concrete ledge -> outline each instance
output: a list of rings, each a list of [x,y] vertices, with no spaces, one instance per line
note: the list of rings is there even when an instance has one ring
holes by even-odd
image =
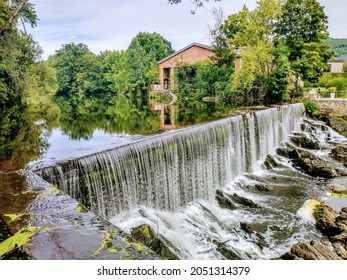
[[[75,200],[48,183],[35,174],[26,171],[21,174],[12,174],[23,180],[21,185],[5,187],[3,191],[8,196],[17,197],[16,205],[5,204],[0,208],[1,217],[7,224],[13,234],[24,232],[30,232],[30,238],[16,245],[17,240],[13,240],[13,247],[20,246],[22,251],[28,254],[30,259],[50,260],[67,259],[75,260],[106,259],[122,260],[127,259],[159,259],[158,255],[143,245],[133,240],[130,236],[86,208]],[[6,254],[2,258],[6,258]]]

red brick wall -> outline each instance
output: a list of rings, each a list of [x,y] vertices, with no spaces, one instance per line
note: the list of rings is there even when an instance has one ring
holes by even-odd
[[[199,61],[202,61],[207,59],[213,56],[214,54],[212,51],[198,46],[193,46],[188,49],[181,52],[167,60],[166,60],[159,65],[159,78],[161,85],[164,85],[164,78],[163,69],[166,68],[171,68],[171,87],[173,87],[174,75],[174,68],[180,64],[183,63],[193,64]]]

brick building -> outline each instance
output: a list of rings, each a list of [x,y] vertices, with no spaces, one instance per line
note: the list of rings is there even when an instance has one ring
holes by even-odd
[[[165,58],[158,62],[159,66],[159,79],[162,90],[170,89],[174,89],[174,82],[175,68],[180,66],[179,65],[183,63],[193,64],[199,61],[202,61],[211,58],[214,54],[211,47],[209,46],[197,43],[193,43]]]

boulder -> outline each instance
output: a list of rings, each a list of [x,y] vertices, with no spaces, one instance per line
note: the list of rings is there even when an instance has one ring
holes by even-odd
[[[329,238],[329,241],[321,241],[313,240],[309,243],[299,242],[291,247],[290,251],[281,256],[280,259],[286,260],[288,259],[292,260],[296,259],[313,260],[336,260],[347,259],[347,207],[344,208],[338,213],[332,209],[332,208],[321,203],[315,207],[314,214],[317,228]]]
[[[319,142],[316,140],[309,138],[305,133],[301,132],[302,133],[294,133],[290,138],[291,142],[295,144],[295,145],[299,147],[309,149],[318,150],[320,149]]]
[[[331,242],[323,241],[312,241],[309,243],[299,242],[293,245],[290,250],[290,253],[287,253],[281,256],[280,259],[287,260],[340,260],[342,259],[335,250],[335,248]]]
[[[297,149],[295,149],[289,152],[289,156],[293,161],[294,166],[300,168],[306,172],[307,174],[315,177],[332,178],[339,176],[340,174],[330,163],[311,153],[310,152]]]
[[[329,237],[339,234],[343,231],[339,227],[336,223],[336,218],[340,215],[329,206],[322,204],[321,204],[316,207],[313,215],[316,220],[316,225],[318,229]]]
[[[231,196],[231,198],[235,203],[240,204],[247,207],[254,208],[258,208],[259,206],[251,200],[247,198],[240,196],[235,193]]]
[[[338,184],[329,184],[326,186],[328,190],[334,193],[339,194],[347,194],[347,186],[345,186]]]
[[[341,144],[335,144],[335,148],[332,150],[331,155],[334,159],[341,163],[345,166],[347,167],[347,145]]]
[[[218,189],[216,191],[216,199],[218,204],[220,208],[226,209],[233,210],[237,208],[233,202],[232,202],[230,198],[226,197],[222,191]]]
[[[274,189],[274,187],[269,185],[265,185],[255,184],[254,187],[259,191],[265,191],[265,192],[269,191],[273,191]]]
[[[151,227],[145,224],[143,224],[131,230],[131,236],[137,241],[141,243],[151,249],[155,252],[163,259],[174,260],[179,260],[178,256],[174,253],[172,251],[168,246],[167,243],[168,241],[163,239],[162,237],[158,237]]]
[[[211,238],[206,239],[211,243],[216,245],[217,246],[216,251],[217,251],[227,259],[230,260],[242,260],[242,259],[239,253],[238,253],[236,249],[226,245],[226,242],[219,242],[218,240]]]
[[[274,167],[278,167],[279,165],[276,161],[274,157],[271,155],[267,155],[267,156],[263,164],[266,169],[269,170],[273,169]]]

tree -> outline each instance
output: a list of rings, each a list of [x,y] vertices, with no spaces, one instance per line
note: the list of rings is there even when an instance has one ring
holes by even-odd
[[[156,33],[149,33],[141,32],[133,38],[126,52],[129,70],[129,81],[132,88],[132,92],[138,93],[138,91],[143,92],[147,89],[148,85],[152,83],[158,79],[159,72],[157,62],[167,56],[174,52],[171,46],[171,43],[164,38],[160,35]]]
[[[315,0],[287,0],[283,6],[283,14],[276,24],[275,29],[275,34],[276,40],[282,40],[289,49],[289,59],[292,69],[296,76],[314,83],[317,82],[322,73],[327,70],[327,61],[332,55],[331,46],[324,41],[328,38],[328,22],[322,6]]]
[[[52,60],[52,66],[56,69],[58,86],[57,95],[64,96],[79,94],[85,94],[90,95],[103,93],[104,88],[102,83],[103,79],[103,66],[100,60],[89,50],[87,46],[81,43],[76,45],[75,43],[64,44],[60,50],[57,50]]]
[[[128,50],[135,48],[139,45],[144,49],[146,55],[152,55],[154,56],[156,61],[159,61],[175,52],[172,48],[172,44],[162,36],[156,32],[152,33],[144,32],[140,32],[133,38],[128,48]]]
[[[227,42],[229,53],[233,53],[235,57],[239,57],[242,61],[242,67],[235,72],[232,79],[232,90],[240,94],[247,99],[253,96],[258,97],[263,91],[264,85],[272,70],[273,54],[273,46],[272,42],[273,34],[273,27],[275,23],[281,16],[281,0],[262,0],[257,2],[257,6],[253,11],[249,11],[245,5],[240,12],[229,16],[221,27],[223,35],[222,38]]]
[[[130,84],[129,71],[130,73],[128,62],[128,54],[124,51],[106,51],[100,55],[104,64],[104,77],[108,84],[107,86],[110,91],[118,94],[122,94],[126,93],[131,89]]]
[[[209,2],[209,0],[191,0],[192,4],[194,4],[195,7],[191,11],[192,14],[196,14],[194,13],[196,12],[198,8],[200,8],[204,6],[204,2]],[[178,4],[182,2],[181,0],[168,0],[168,3],[172,5],[173,4]],[[213,0],[216,2],[221,1],[219,0]]]
[[[30,64],[34,62],[39,56],[41,51],[37,44],[32,38],[32,37],[20,31],[17,27],[18,15],[21,15],[25,21],[30,22],[35,26],[37,17],[31,5],[27,3],[16,15],[13,14],[14,10],[16,11],[19,3],[19,1],[0,1],[0,27],[3,31],[0,35],[0,110],[23,102],[23,91],[26,86],[25,77],[25,73]],[[22,13],[24,7],[26,12]]]

